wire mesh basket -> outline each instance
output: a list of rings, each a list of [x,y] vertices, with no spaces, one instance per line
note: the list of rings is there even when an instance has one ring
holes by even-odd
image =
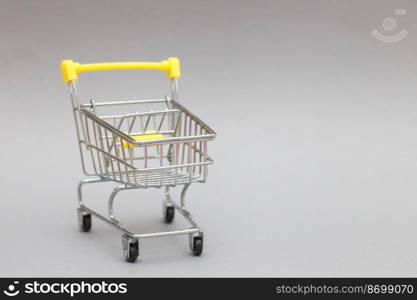
[[[79,141],[86,146],[90,155],[92,167],[95,174],[101,177],[136,187],[150,187],[173,186],[195,182],[204,182],[207,176],[207,166],[213,162],[207,154],[208,142],[214,138],[215,134],[206,124],[179,103],[168,98],[162,99],[103,103],[98,104],[93,101],[88,104],[81,105],[80,116],[85,138]],[[99,108],[104,106],[116,108],[128,104],[135,104],[138,110],[133,113],[115,114],[98,114]],[[159,104],[159,109],[146,111],[140,108],[148,104]]]

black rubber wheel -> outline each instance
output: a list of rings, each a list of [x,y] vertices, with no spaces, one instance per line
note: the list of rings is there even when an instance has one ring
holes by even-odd
[[[136,243],[130,243],[129,245],[128,252],[128,256],[126,258],[127,261],[132,263],[136,261],[139,255],[139,251],[138,242],[134,242]]]
[[[172,223],[173,220],[175,215],[175,208],[171,206],[169,206],[165,208],[165,212],[164,219],[165,223]]]
[[[92,219],[91,214],[83,214],[81,217],[80,223],[79,225],[80,229],[82,232],[86,232],[90,231],[90,230],[92,226]]]
[[[202,254],[203,248],[203,237],[201,236],[197,236],[193,238],[193,246],[192,251],[194,256],[200,256]]]

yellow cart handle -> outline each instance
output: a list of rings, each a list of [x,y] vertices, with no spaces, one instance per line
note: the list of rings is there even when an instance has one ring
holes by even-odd
[[[63,60],[61,63],[61,70],[64,82],[68,83],[68,82],[72,81],[77,80],[78,74],[82,72],[93,71],[109,70],[126,69],[157,69],[166,72],[169,79],[179,78],[181,74],[180,71],[180,63],[178,58],[174,57],[171,57],[166,60],[159,62],[122,62],[104,63],[86,64],[82,64],[75,62],[71,60]]]

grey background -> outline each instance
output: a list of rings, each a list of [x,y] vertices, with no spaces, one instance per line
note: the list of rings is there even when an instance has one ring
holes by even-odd
[[[0,0],[0,17],[1,181],[0,276],[378,276],[417,276],[417,184],[417,114],[416,1],[115,1],[10,1]],[[188,197],[191,210],[205,230],[205,254],[198,259],[189,255],[185,236],[146,240],[141,245],[141,260],[136,264],[125,263],[121,253],[120,233],[95,219],[92,233],[84,234],[77,231],[75,188],[81,173],[68,94],[60,77],[59,64],[62,58],[85,62],[144,60],[158,61],[169,56],[179,56],[182,62],[183,76],[180,81],[180,100],[217,131],[218,137],[208,149],[216,164],[210,169],[208,184],[192,186]],[[125,71],[84,74],[80,76],[80,95],[85,101],[92,97],[111,99],[164,96],[167,90],[166,78],[156,71],[142,72]],[[140,231],[165,230],[170,226],[161,223],[161,190],[124,192],[120,195],[117,211],[124,222]],[[398,22],[397,30],[406,29],[409,33],[405,39],[395,44],[385,44],[373,38],[369,32],[376,28],[383,32],[382,20],[392,15]],[[103,208],[111,186],[89,188],[86,198],[92,207]],[[393,9],[407,9],[407,16],[395,16]],[[179,217],[172,228],[182,226]]]

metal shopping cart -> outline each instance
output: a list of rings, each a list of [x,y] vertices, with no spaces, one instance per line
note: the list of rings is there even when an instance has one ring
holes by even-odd
[[[180,66],[178,58],[169,58],[161,62],[138,62],[82,64],[67,60],[62,61],[61,68],[63,79],[68,86],[75,122],[83,172],[89,177],[80,181],[78,188],[78,216],[80,231],[89,232],[92,224],[92,215],[109,224],[123,233],[122,239],[123,251],[126,261],[135,262],[139,254],[139,239],[188,234],[191,252],[198,257],[203,251],[203,231],[195,222],[185,205],[185,195],[192,182],[206,182],[208,165],[213,163],[207,152],[208,142],[215,138],[215,132],[195,115],[177,102],[177,80],[180,76]],[[111,70],[116,69],[157,69],[166,72],[171,82],[171,95],[161,99],[99,102],[92,100],[87,103],[81,103],[77,93],[76,84],[79,73],[88,71]],[[172,223],[176,210],[192,225],[189,229],[151,233],[135,233],[123,226],[114,214],[113,205],[115,197],[120,191],[133,189],[152,188],[164,188],[165,192],[163,203],[163,216],[166,223]],[[122,184],[113,190],[108,200],[108,218],[84,205],[81,188],[88,183],[115,182]],[[179,204],[170,197],[170,187],[182,186]]]

